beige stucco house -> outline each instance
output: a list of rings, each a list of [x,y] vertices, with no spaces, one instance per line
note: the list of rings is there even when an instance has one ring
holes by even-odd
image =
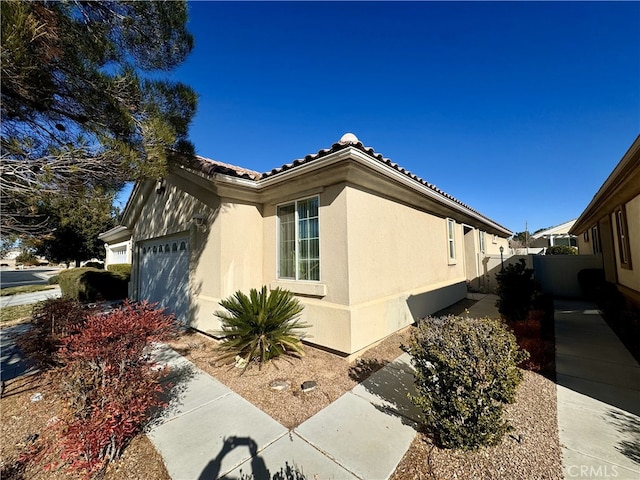
[[[221,327],[213,312],[220,310],[219,301],[238,290],[246,291],[266,285],[272,289],[279,287],[292,291],[304,304],[303,320],[311,325],[308,341],[346,356],[360,351],[420,318],[465,298],[468,284],[480,277],[483,254],[499,254],[499,246],[508,247],[509,230],[366,147],[353,134],[346,134],[333,146],[263,174],[199,157],[194,167],[172,166],[165,180],[137,184],[126,207],[122,227],[130,233],[133,256],[131,297],[158,301],[197,329],[211,333]]]
[[[640,136],[638,136],[572,227],[569,233],[578,235],[579,254],[601,254],[606,280],[617,285],[618,290],[640,307]]]
[[[531,235],[531,241],[528,247],[535,248],[546,248],[554,246],[570,246],[577,247],[577,240],[576,236],[569,233],[569,229],[575,224],[576,218],[558,225],[537,232]]]

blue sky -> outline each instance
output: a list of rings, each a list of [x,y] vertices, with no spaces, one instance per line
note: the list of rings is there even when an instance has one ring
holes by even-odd
[[[263,172],[332,145],[346,132],[353,132],[365,144],[513,231],[536,230],[578,217],[640,131],[640,3],[552,2],[516,3],[494,2],[352,2],[258,2],[190,2],[190,29],[197,43],[192,54],[169,78],[190,84],[199,94],[199,106],[190,133],[199,155]]]

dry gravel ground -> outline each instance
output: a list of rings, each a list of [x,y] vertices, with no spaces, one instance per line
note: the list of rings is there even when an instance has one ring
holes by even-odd
[[[37,374],[8,381],[4,395],[0,402],[0,479],[5,480],[67,480],[79,478],[62,469],[44,471],[43,466],[56,460],[56,458],[43,458],[36,464],[28,464],[25,469],[16,463],[18,456],[28,448],[34,435],[45,435],[47,423],[54,419],[63,407],[62,402],[43,375]],[[126,449],[121,459],[109,465],[102,478],[106,480],[171,480],[165,468],[163,461],[146,435],[138,435]],[[42,393],[42,400],[33,403],[30,398],[37,393]]]
[[[286,427],[291,429],[297,426],[352,389],[371,374],[396,358],[401,354],[400,343],[408,341],[410,331],[406,328],[404,331],[393,335],[365,353],[353,363],[336,355],[311,346],[305,346],[305,356],[301,358],[284,357],[268,363],[261,368],[252,366],[246,370],[218,361],[219,355],[216,351],[217,341],[203,334],[194,332],[183,335],[178,341],[170,342],[170,346],[190,360],[200,368],[216,378]],[[279,380],[289,382],[290,386],[287,390],[280,391],[270,388],[271,383]],[[314,381],[318,384],[315,389],[309,392],[302,392],[301,386],[304,381]]]
[[[404,456],[390,480],[455,479],[536,480],[549,479],[562,479],[561,452],[558,437],[556,410],[556,386],[552,381],[538,374],[526,371],[522,382],[519,387],[515,403],[507,407],[506,415],[514,430],[496,447],[485,447],[473,452],[445,450],[436,447],[425,434],[419,433]]]
[[[393,335],[351,363],[340,357],[309,346],[305,347],[306,355],[303,359],[281,359],[273,365],[249,369],[243,374],[241,369],[217,363],[215,349],[216,341],[199,333],[187,334],[171,345],[193,362],[288,428],[295,427],[350,390],[372,373],[402,354],[400,344],[408,341],[411,332],[408,328],[402,333]],[[398,466],[391,480],[452,479],[524,479],[562,479],[561,454],[557,430],[556,387],[554,382],[537,373],[525,371],[523,381],[519,386],[516,402],[506,408],[506,415],[514,430],[500,445],[481,449],[475,452],[465,452],[440,449],[434,446],[427,435],[419,433]],[[269,386],[270,382],[281,379],[291,382],[291,388],[285,391],[274,391]],[[305,380],[314,380],[319,384],[313,392],[301,393],[300,386]]]
[[[401,354],[400,344],[408,340],[410,333],[409,329],[388,338],[351,363],[333,354],[307,345],[304,359],[281,359],[260,369],[251,368],[242,374],[240,369],[218,362],[214,339],[199,333],[188,333],[171,342],[171,346],[205,371],[212,375],[288,428],[294,428],[351,389],[359,382]],[[392,480],[428,479],[561,479],[561,453],[558,438],[556,414],[556,387],[552,381],[536,373],[526,372],[518,391],[516,403],[508,407],[507,414],[514,431],[500,445],[473,452],[462,452],[437,449],[423,433],[418,434],[393,475]],[[10,475],[10,466],[24,448],[29,435],[42,432],[47,423],[61,407],[61,403],[40,375],[10,381],[0,404],[0,463],[2,479],[64,480],[74,478],[64,471],[44,472],[40,466],[30,466],[25,472]],[[123,458],[109,466],[103,478],[110,480],[123,479],[170,480],[161,459],[146,436],[140,434],[124,452]],[[272,390],[268,385],[275,380],[290,381],[291,387],[283,391]],[[316,381],[318,385],[314,391],[303,393],[299,387],[306,380]],[[37,392],[44,392],[44,399],[38,402],[30,402],[30,396]]]

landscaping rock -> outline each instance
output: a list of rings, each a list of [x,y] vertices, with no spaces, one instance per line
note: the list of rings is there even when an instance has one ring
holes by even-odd
[[[314,381],[306,381],[302,383],[301,387],[302,391],[306,393],[312,391],[317,387],[317,383]]]
[[[287,380],[283,379],[277,379],[272,381],[269,385],[271,389],[275,390],[280,391],[286,390],[290,388],[291,382]]]

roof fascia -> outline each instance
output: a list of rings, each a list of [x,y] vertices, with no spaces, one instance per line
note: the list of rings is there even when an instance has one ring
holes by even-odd
[[[99,234],[98,238],[106,243],[113,243],[113,242],[121,239],[124,241],[126,238],[131,236],[131,232],[125,225],[119,225],[107,231]]]
[[[121,223],[124,226],[131,229],[136,222],[141,212],[145,202],[140,200],[146,198],[152,190],[156,182],[151,180],[143,180],[136,183],[123,212]]]
[[[259,203],[260,199],[258,189],[255,181],[247,178],[241,178],[219,173],[209,175],[203,172],[181,167],[172,171],[172,173],[185,180],[192,182],[218,196],[233,199],[254,203]]]
[[[501,232],[506,236],[512,235],[511,231],[448,198],[406,175],[385,164],[356,148],[348,147],[308,163],[257,181],[258,189],[263,189],[277,185],[284,182],[289,182],[296,178],[347,160],[351,160],[375,172],[388,179],[412,190],[455,211],[472,218],[481,223],[489,226],[494,230]]]

